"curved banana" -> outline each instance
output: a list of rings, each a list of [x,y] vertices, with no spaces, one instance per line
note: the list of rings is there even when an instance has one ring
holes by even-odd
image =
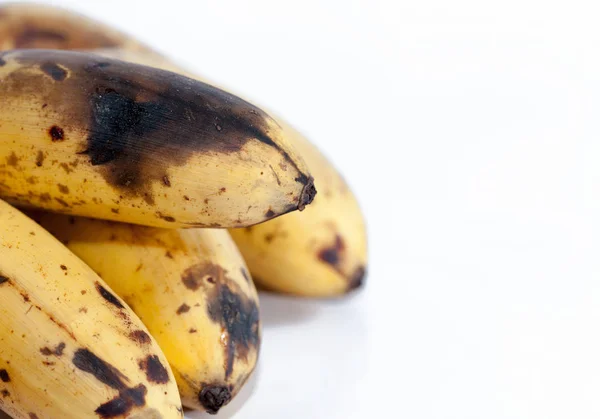
[[[182,408],[173,375],[161,350],[138,318],[91,269],[40,226],[4,202],[0,202],[0,408],[16,418],[132,418],[183,418]]]
[[[68,10],[41,4],[8,3],[0,6],[0,50],[31,48],[58,49],[67,50],[105,48],[125,48],[129,50],[141,51],[152,54],[152,50],[126,35],[94,20]]]
[[[278,124],[292,144],[301,151],[312,170],[317,172],[318,182],[323,182],[322,189],[327,191],[327,197],[320,194],[306,212],[299,214],[290,214],[243,231],[231,230],[232,234],[243,253],[258,285],[283,292],[302,295],[323,296],[336,295],[355,288],[362,283],[367,259],[367,242],[364,221],[356,200],[341,176],[314,146],[282,120],[277,119]],[[179,68],[166,58],[152,52],[148,53],[124,46],[119,49],[110,48],[95,52],[105,56],[173,71],[197,79],[203,79]],[[279,235],[273,232],[286,232]],[[85,27],[80,33],[85,33]]]
[[[287,135],[274,120],[258,108],[217,88],[170,72],[79,52],[44,50],[16,50],[0,54],[0,196],[13,204],[65,213],[160,227],[231,227],[252,225],[303,207],[312,201],[316,191],[305,164],[288,143]]]
[[[179,230],[154,228],[46,213],[35,215],[35,219],[64,243],[103,278],[132,308],[145,324],[164,352],[174,372],[184,406],[215,413],[236,394],[252,372],[257,361],[260,339],[258,301],[256,291],[240,254],[226,230],[196,229]]]
[[[366,272],[367,258],[367,242],[366,227],[358,202],[340,174],[318,149],[301,135],[294,137],[294,145],[304,158],[320,186],[321,192],[303,214],[291,214],[251,227],[230,230],[231,235],[243,255],[257,285],[263,288],[279,292],[303,296],[324,297],[339,295],[357,289],[363,285]]]
[[[290,214],[249,228],[229,230],[242,253],[257,285],[263,288],[279,292],[304,296],[325,297],[339,295],[360,287],[363,283],[366,271],[367,257],[367,237],[365,224],[358,202],[341,175],[315,146],[283,120],[278,119],[278,124],[303,158],[320,187],[321,191],[308,208],[302,213]],[[95,51],[103,56],[112,57],[127,61],[165,69],[204,81],[205,80],[181,69],[164,57],[132,51],[107,49]]]

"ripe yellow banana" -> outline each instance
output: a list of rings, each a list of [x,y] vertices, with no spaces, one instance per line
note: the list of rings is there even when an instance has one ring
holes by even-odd
[[[152,53],[151,49],[124,34],[91,19],[73,12],[59,8],[40,4],[22,4],[13,3],[0,6],[0,50],[31,48],[58,49],[65,50],[104,48],[125,48],[129,50],[141,51]]]
[[[139,319],[91,269],[40,226],[4,202],[0,202],[0,408],[16,418],[77,418],[142,418],[163,419],[184,417],[174,377],[160,348]]]
[[[160,227],[230,227],[251,225],[297,209],[302,209],[311,202],[316,192],[303,160],[294,152],[278,123],[257,107],[217,88],[170,72],[80,52],[45,50],[16,50],[0,54],[0,197],[20,206],[41,208],[53,211]]]
[[[283,120],[278,119],[278,123],[295,148],[304,159],[320,187],[321,191],[310,206],[303,213],[289,214],[249,228],[229,230],[242,253],[257,285],[264,288],[279,292],[305,296],[325,297],[343,294],[361,286],[366,272],[367,256],[367,241],[365,223],[357,201],[342,176],[314,145]],[[199,77],[180,69],[166,58],[134,51],[108,49],[95,51],[101,55],[135,63],[162,68],[204,81]]]
[[[35,215],[35,219],[64,243],[103,278],[132,308],[146,325],[161,347],[170,363],[178,383],[183,403],[186,407],[202,409],[214,414],[237,393],[255,367],[260,343],[259,315],[257,294],[241,255],[226,230],[196,229],[179,230],[163,229],[44,213]]]

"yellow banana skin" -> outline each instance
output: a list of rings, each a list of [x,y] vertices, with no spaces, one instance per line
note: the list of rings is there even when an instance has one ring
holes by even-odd
[[[340,174],[318,149],[301,135],[294,137],[294,145],[304,158],[320,185],[321,192],[310,207],[301,215],[292,214],[258,225],[242,229],[231,229],[230,233],[245,259],[257,285],[266,289],[294,295],[314,297],[331,297],[355,290],[363,285],[367,267],[367,239],[365,223],[358,202]]]
[[[321,190],[309,207],[302,214],[290,214],[249,228],[229,230],[244,257],[256,284],[265,289],[294,295],[316,297],[330,297],[340,295],[359,288],[363,283],[366,272],[367,258],[367,238],[365,222],[357,200],[341,175],[316,147],[285,121],[278,119],[278,123],[295,148],[304,159]],[[199,77],[180,69],[166,58],[133,51],[107,49],[98,51],[101,55],[165,69],[203,80]]]
[[[226,230],[198,229],[176,230],[155,228],[44,213],[35,215],[36,220],[64,243],[103,278],[132,308],[146,325],[161,347],[170,363],[178,383],[183,404],[188,407],[215,413],[237,393],[256,366],[260,342],[259,314],[257,294],[241,255]]]
[[[16,418],[103,418],[183,418],[183,413],[174,377],[160,348],[139,319],[91,269],[40,226],[6,203],[0,202],[0,408]]]
[[[64,9],[41,4],[8,3],[0,6],[0,50],[20,49],[25,48],[70,50],[104,48],[123,48],[151,53],[150,49],[128,36],[107,26],[86,17]]]
[[[174,73],[79,52],[46,50],[14,50],[0,56],[0,197],[20,206],[78,215],[160,227],[228,227],[252,225],[297,209],[301,210],[312,201],[316,191],[304,163],[287,143],[286,133],[263,111],[224,91]]]

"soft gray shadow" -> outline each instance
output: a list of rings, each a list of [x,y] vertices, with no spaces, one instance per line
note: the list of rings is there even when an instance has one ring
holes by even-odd
[[[305,298],[286,296],[265,292],[260,292],[259,294],[261,321],[264,328],[276,327],[303,322],[317,315],[321,308],[319,300],[310,300]]]
[[[260,367],[261,363],[259,362],[254,372],[239,392],[229,404],[221,409],[217,415],[212,415],[202,412],[187,411],[185,415],[185,419],[207,419],[211,418],[218,419],[229,419],[234,417],[239,412],[250,397],[254,394],[260,372]]]

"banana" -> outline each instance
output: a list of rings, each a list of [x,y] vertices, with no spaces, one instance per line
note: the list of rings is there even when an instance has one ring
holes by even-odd
[[[90,268],[41,227],[5,202],[0,203],[0,408],[16,418],[124,418],[139,419],[143,418],[162,419],[184,417],[174,377],[162,352],[141,321]]]
[[[363,283],[367,260],[367,240],[364,220],[356,199],[339,173],[313,145],[288,124],[271,114],[294,147],[299,150],[327,193],[319,195],[311,206],[301,214],[290,214],[244,230],[230,230],[246,260],[256,283],[262,287],[286,293],[310,296],[327,296],[338,295],[358,287]],[[105,56],[164,69],[203,81],[203,79],[179,68],[168,59],[156,53],[123,46],[115,48],[108,47],[96,52]],[[85,27],[80,34],[85,34]]]
[[[320,185],[321,192],[304,214],[291,214],[251,227],[230,230],[231,235],[245,259],[257,285],[265,289],[294,295],[318,297],[330,297],[353,291],[363,285],[366,272],[367,258],[367,242],[366,227],[358,202],[340,174],[318,149],[301,135],[294,137],[294,146],[302,155]]]
[[[62,241],[105,280],[119,296],[127,302],[146,325],[164,352],[176,377],[184,406],[215,413],[235,395],[254,369],[257,360],[260,342],[258,298],[244,261],[226,230],[198,229],[175,230],[163,229],[44,213],[34,217],[40,224]]]
[[[97,218],[161,227],[231,227],[252,225],[304,207],[311,202],[316,192],[312,179],[303,161],[288,142],[287,133],[262,110],[224,91],[177,74],[82,52],[43,50],[15,50],[0,54],[0,197],[16,205]]]
[[[231,229],[230,233],[244,257],[256,284],[264,289],[301,296],[324,297],[336,296],[359,288],[363,283],[366,271],[367,257],[367,239],[365,223],[358,202],[341,175],[319,150],[302,135],[282,119],[278,119],[278,124],[307,164],[310,171],[320,186],[321,192],[303,213],[288,214],[282,217],[244,229]],[[106,49],[95,52],[104,56],[169,70],[207,82],[201,78],[179,68],[166,58],[134,51]]]
[[[102,48],[121,48],[148,53],[152,53],[151,49],[143,45],[127,35],[86,17],[64,9],[40,4],[22,4],[13,3],[0,5],[0,50],[31,48],[36,48],[70,50]]]

